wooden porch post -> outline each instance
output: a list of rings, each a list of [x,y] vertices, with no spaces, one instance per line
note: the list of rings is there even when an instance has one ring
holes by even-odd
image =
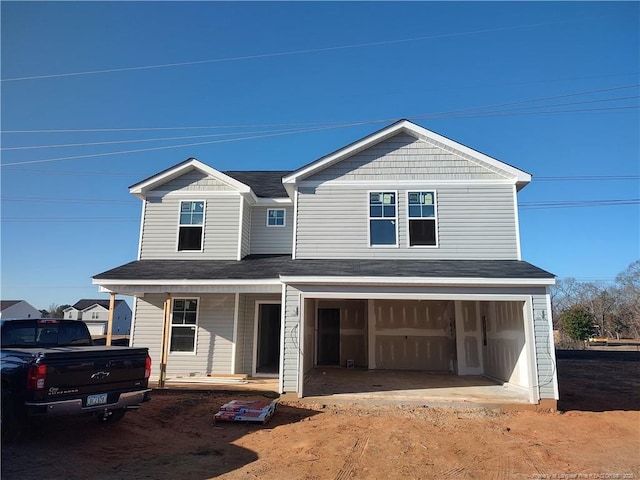
[[[159,388],[164,388],[166,379],[166,371],[169,346],[169,330],[171,314],[171,294],[167,292],[167,297],[164,303],[163,316],[163,328],[162,345],[160,369],[160,375],[158,385]]]
[[[107,334],[106,339],[106,346],[111,346],[112,340],[113,321],[115,304],[115,293],[110,293],[109,309],[108,314]]]

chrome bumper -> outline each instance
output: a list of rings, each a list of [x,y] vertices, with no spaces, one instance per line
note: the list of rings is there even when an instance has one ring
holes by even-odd
[[[145,389],[137,391],[120,393],[118,401],[114,403],[98,405],[90,407],[83,407],[83,399],[77,399],[49,402],[26,402],[30,415],[47,415],[51,416],[62,415],[78,415],[109,410],[132,408],[138,406],[149,399],[148,395],[151,389]]]

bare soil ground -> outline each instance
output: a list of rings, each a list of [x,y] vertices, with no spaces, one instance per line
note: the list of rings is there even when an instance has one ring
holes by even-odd
[[[232,398],[266,398],[261,396],[210,392],[167,391],[154,393],[153,400],[115,425],[104,426],[86,418],[48,419],[36,422],[22,441],[2,448],[2,479],[193,479],[202,480],[216,477],[226,479],[389,479],[474,478],[486,479],[534,478],[640,478],[640,362],[633,360],[564,359],[558,360],[563,413],[398,406],[372,407],[364,405],[312,405],[300,402],[280,403],[274,416],[266,425],[214,423],[213,416],[222,404]]]

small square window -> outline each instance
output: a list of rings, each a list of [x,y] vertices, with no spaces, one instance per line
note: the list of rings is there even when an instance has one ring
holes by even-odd
[[[267,209],[267,226],[281,227],[285,226],[285,220],[286,214],[285,209]]]

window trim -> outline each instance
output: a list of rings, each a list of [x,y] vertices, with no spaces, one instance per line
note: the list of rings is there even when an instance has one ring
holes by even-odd
[[[406,219],[405,223],[406,229],[406,237],[407,247],[411,249],[430,249],[439,248],[439,243],[438,200],[437,189],[421,188],[416,189],[408,189],[406,192]],[[423,192],[432,193],[434,198],[434,215],[433,219],[435,223],[435,245],[411,245],[410,228],[410,220],[412,219],[409,215],[409,193],[421,193]],[[427,219],[431,219],[428,216]]]
[[[267,208],[266,211],[266,226],[269,228],[281,228],[286,227],[286,209],[284,208]],[[272,211],[282,211],[283,213],[283,224],[281,225],[273,225],[269,224],[269,213]]]
[[[181,296],[179,297],[172,297],[171,302],[171,312],[169,326],[169,336],[168,355],[187,356],[193,356],[197,355],[197,351],[199,327],[199,323],[200,297],[190,296]],[[194,340],[194,347],[193,352],[183,351],[172,351],[171,348],[173,340],[172,330],[173,322],[174,302],[177,300],[196,300],[196,318]]]
[[[202,199],[184,200],[178,200],[177,224],[176,239],[176,244],[175,249],[177,253],[189,253],[200,252],[200,253],[204,251],[204,235],[206,222],[207,204],[206,200]],[[181,213],[181,209],[182,203],[186,203],[186,202],[190,203],[203,202],[203,220],[202,225],[198,225],[202,228],[200,243],[202,247],[198,250],[179,250],[180,240],[180,230],[183,226],[189,229],[189,225],[182,225],[180,222]],[[191,228],[195,227],[192,224]]]
[[[366,197],[367,221],[367,244],[368,248],[381,248],[385,249],[392,248],[399,248],[399,210],[400,206],[398,190],[384,189],[377,189],[375,190],[368,190]],[[371,217],[370,212],[370,207],[371,201],[369,196],[373,193],[391,193],[395,194],[396,203],[395,207],[395,244],[381,245],[372,245],[371,240],[371,219],[382,219],[386,218],[391,219],[391,217]]]

